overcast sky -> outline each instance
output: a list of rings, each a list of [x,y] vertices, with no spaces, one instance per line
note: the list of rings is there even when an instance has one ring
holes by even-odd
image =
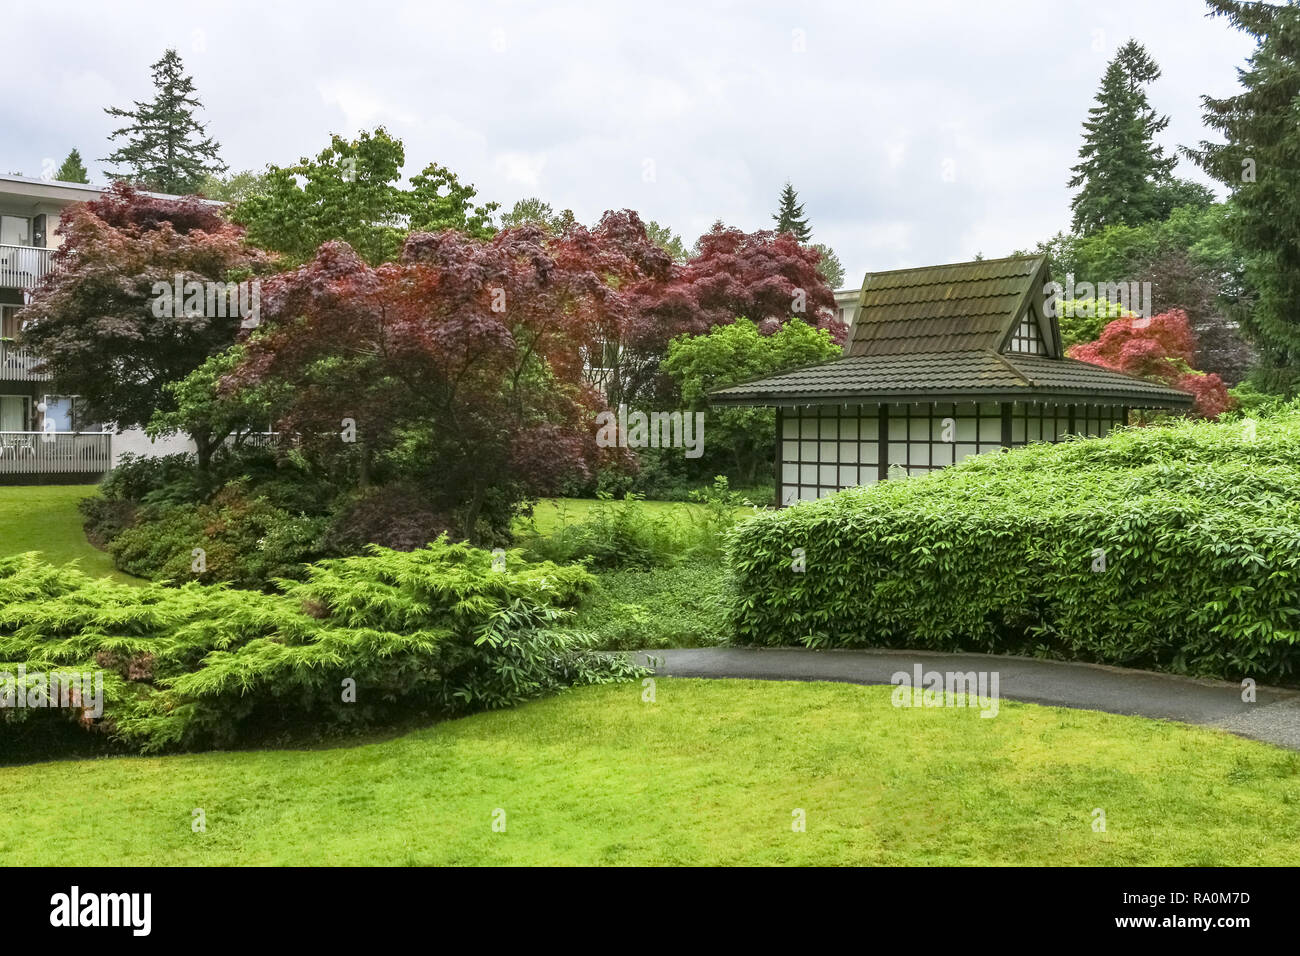
[[[0,98],[0,170],[37,175],[76,146],[100,183],[113,122],[102,108],[152,96],[148,66],[169,46],[178,49],[205,105],[203,116],[232,169],[257,168],[320,152],[333,132],[348,135],[382,124],[406,143],[408,175],[437,160],[505,207],[534,194],[590,223],[606,208],[630,207],[675,229],[689,244],[717,218],[747,230],[768,228],[783,181],[794,182],[818,240],[838,250],[852,286],[868,271],[1008,254],[1068,226],[1070,193],[1065,185],[1105,63],[1129,36],[1145,44],[1165,72],[1150,93],[1155,107],[1173,118],[1163,140],[1168,147],[1201,140],[1199,95],[1231,93],[1251,43],[1195,0],[947,0],[827,3],[738,2],[460,3],[315,3],[61,3],[6,3],[6,95]],[[1179,174],[1206,181],[1182,161]]]

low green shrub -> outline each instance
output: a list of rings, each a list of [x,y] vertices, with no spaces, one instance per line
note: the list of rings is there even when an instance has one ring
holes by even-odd
[[[925,477],[890,481],[757,517],[736,528],[728,544],[736,584],[730,620],[740,641],[815,646],[872,645],[1039,655],[1158,669],[1237,680],[1246,677],[1294,684],[1300,666],[1300,413],[1294,409],[1249,428],[1242,421],[1117,430],[1107,438],[1041,445],[976,458]]]
[[[181,453],[155,457],[139,456],[125,452],[119,462],[100,484],[100,494],[108,500],[153,501],[161,493],[167,501],[175,501],[191,493],[194,497],[187,499],[197,501],[199,497],[196,475],[195,457],[191,454]]]
[[[28,676],[56,671],[103,673],[105,705],[101,720],[84,720],[79,709],[0,709],[0,733],[7,741],[33,734],[48,740],[48,720],[109,737],[116,745],[143,752],[226,746],[368,728],[415,716],[446,716],[508,706],[569,686],[631,679],[643,673],[622,656],[593,653],[588,638],[564,626],[594,579],[584,569],[523,562],[517,552],[501,557],[441,539],[425,549],[405,553],[375,548],[371,554],[312,564],[304,582],[281,582],[281,593],[244,592],[194,583],[177,588],[123,586],[41,563],[34,553],[0,559],[0,680],[24,667]]]
[[[118,532],[106,545],[118,568],[135,576],[174,583],[193,580],[205,583],[222,582],[245,588],[268,588],[276,578],[302,578],[306,563],[323,556],[320,540],[328,522],[326,518],[295,515],[276,507],[263,497],[250,497],[240,483],[225,486],[210,502],[194,505],[154,505],[142,507],[134,523]]]
[[[110,542],[127,529],[135,525],[140,505],[134,500],[104,497],[99,495],[90,495],[78,501],[78,508],[83,518],[83,525],[87,538],[95,547],[106,550]]]
[[[340,554],[360,553],[368,543],[404,551],[423,547],[443,534],[450,533],[453,522],[446,516],[435,513],[424,496],[412,485],[393,484],[362,489],[341,501],[336,513],[331,517],[324,544],[331,553]]]
[[[564,525],[549,535],[530,538],[527,543],[530,554],[540,559],[566,563],[581,561],[595,569],[635,568],[642,570],[670,566],[691,550],[696,536],[691,527],[666,516],[653,514],[641,504],[642,496],[630,493],[620,500],[602,494],[600,503],[583,522]]]
[[[614,650],[629,650],[680,647],[712,646],[722,643],[727,630],[727,587],[725,570],[720,561],[689,561],[668,569],[608,571],[597,575],[598,584],[576,619],[574,627],[592,634],[596,647]]]
[[[582,523],[565,523],[548,535],[531,534],[524,539],[529,553],[537,558],[565,563],[580,561],[597,570],[626,569],[646,570],[670,567],[682,561],[719,560],[727,533],[752,505],[748,498],[729,489],[726,477],[717,476],[712,487],[691,492],[691,505],[668,513],[650,511],[639,494],[629,493],[620,500],[601,494],[601,502]]]

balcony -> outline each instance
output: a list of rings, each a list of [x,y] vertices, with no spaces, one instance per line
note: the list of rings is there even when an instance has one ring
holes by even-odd
[[[53,270],[52,254],[54,250],[28,246],[0,245],[0,288],[33,289]]]
[[[0,382],[29,382],[48,381],[51,377],[47,374],[37,373],[32,370],[40,361],[34,354],[27,350],[16,346],[12,340],[0,339]]]
[[[62,475],[73,474],[100,475],[110,470],[112,463],[111,432],[18,432],[0,432],[0,475]]]

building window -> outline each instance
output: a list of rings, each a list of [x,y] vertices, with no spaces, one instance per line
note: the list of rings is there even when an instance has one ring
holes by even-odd
[[[21,395],[0,395],[0,432],[18,432],[27,431],[29,397]]]
[[[1017,353],[1034,354],[1042,354],[1046,352],[1039,327],[1033,316],[1032,311],[1027,311],[1010,342],[1009,351]]]
[[[27,218],[7,215],[0,215],[0,245],[30,246],[32,242],[31,229],[31,220]]]
[[[0,305],[0,339],[15,339],[21,329],[17,316],[23,306],[14,304]]]
[[[1015,403],[1011,409],[1011,445],[1017,446],[1034,442],[1059,442],[1071,434],[1087,437],[1104,437],[1112,428],[1125,423],[1123,407],[1111,405],[1047,405],[1035,403]]]
[[[888,406],[888,465],[903,467],[908,475],[921,475],[956,463],[977,454],[999,450],[1002,441],[1001,408],[998,403],[921,403],[917,404],[897,404]]]

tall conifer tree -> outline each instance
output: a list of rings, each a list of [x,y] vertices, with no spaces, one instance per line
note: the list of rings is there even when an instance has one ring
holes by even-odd
[[[73,148],[53,176],[56,181],[67,182],[89,184],[88,172],[77,149]]]
[[[195,192],[208,174],[223,173],[228,167],[219,159],[217,142],[205,135],[206,127],[195,119],[195,111],[202,107],[191,78],[185,74],[182,62],[175,50],[169,49],[151,66],[156,94],[151,102],[135,101],[133,109],[106,108],[109,115],[130,121],[110,134],[110,139],[125,141],[103,161],[127,168],[127,172],[109,173],[110,178],[127,180],[143,188],[165,193],[181,195]]]
[[[1168,184],[1177,157],[1166,157],[1153,138],[1167,126],[1170,118],[1158,115],[1150,106],[1145,88],[1161,75],[1159,67],[1140,44],[1130,39],[1106,67],[1095,102],[1084,125],[1084,140],[1068,186],[1081,189],[1072,201],[1074,231],[1087,234],[1114,224],[1137,225],[1158,217],[1163,206],[1162,191]]]
[[[1246,258],[1248,278],[1257,290],[1257,302],[1243,317],[1243,326],[1261,352],[1261,364],[1253,379],[1266,390],[1290,394],[1300,392],[1300,164],[1300,56],[1300,5],[1293,0],[1285,4],[1208,0],[1213,15],[1222,16],[1256,40],[1257,47],[1239,74],[1242,91],[1226,98],[1202,97],[1205,125],[1223,135],[1225,142],[1206,142],[1184,152],[1231,190],[1226,232]]]
[[[804,213],[803,204],[799,203],[796,191],[788,181],[782,190],[778,212],[772,216],[778,233],[790,232],[800,244],[807,244],[811,236],[811,229]]]

